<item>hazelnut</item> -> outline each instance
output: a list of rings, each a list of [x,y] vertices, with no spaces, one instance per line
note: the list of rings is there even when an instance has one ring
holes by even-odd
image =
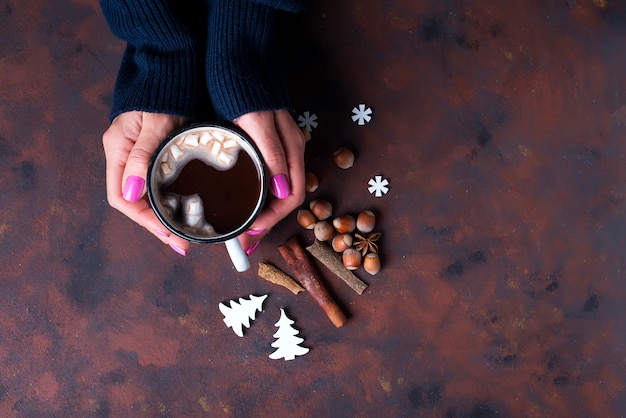
[[[300,225],[306,229],[313,229],[317,221],[315,216],[310,210],[306,209],[301,209],[303,210],[298,210],[297,215],[297,220]]]
[[[336,252],[341,253],[352,246],[353,240],[353,235],[346,233],[342,233],[344,234],[339,234],[334,237],[332,241],[332,247]]]
[[[312,136],[310,131],[309,130],[305,128],[301,128],[301,130],[303,134],[305,141],[305,142],[310,140]]]
[[[349,270],[354,270],[358,268],[361,264],[362,257],[360,253],[353,248],[348,248],[343,252],[342,259],[345,268]]]
[[[305,188],[306,192],[313,192],[318,189],[319,183],[317,176],[314,173],[308,172],[305,175]]]
[[[358,216],[356,222],[356,228],[360,231],[364,233],[369,233],[374,229],[375,225],[375,216],[373,212],[369,210],[361,212]]]
[[[355,158],[353,152],[347,148],[343,147],[340,147],[334,151],[333,156],[334,161],[337,166],[343,169],[347,169],[353,166]]]
[[[332,225],[326,221],[318,221],[314,227],[314,234],[317,240],[322,241],[327,241],[332,238],[334,233]]]
[[[356,226],[356,222],[353,216],[347,215],[343,215],[338,217],[333,220],[333,225],[338,233],[349,233],[353,232]]]
[[[377,274],[380,270],[381,266],[380,259],[377,253],[373,252],[369,252],[371,253],[366,254],[363,260],[363,266],[365,271],[371,275]]]
[[[324,220],[330,217],[332,213],[332,205],[328,201],[324,200],[314,200],[310,202],[310,208],[313,213],[320,220]]]

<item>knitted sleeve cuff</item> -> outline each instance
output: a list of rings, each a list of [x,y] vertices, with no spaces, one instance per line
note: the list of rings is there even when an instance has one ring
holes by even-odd
[[[201,113],[208,110],[209,106],[206,99],[202,99],[205,90],[204,85],[198,78],[193,70],[194,66],[201,70],[201,64],[195,62],[198,58],[197,54],[181,52],[165,55],[161,54],[155,55],[129,45],[126,50],[119,71],[115,87],[113,104],[110,116],[111,120],[121,113],[133,110],[138,110],[157,113],[164,113],[194,118],[202,117]]]
[[[200,113],[208,108],[204,78],[203,48],[192,34],[189,27],[184,25],[181,15],[182,10],[173,10],[169,2],[152,0],[100,0],[101,7],[114,34],[128,43],[119,70],[115,87],[113,104],[110,116],[111,120],[120,113],[135,110],[173,114],[189,117],[200,117]]]
[[[286,86],[275,41],[275,22],[274,9],[254,2],[239,0],[215,0],[212,5],[209,22],[206,75],[208,89],[216,115],[220,119],[230,121],[246,113],[263,110],[273,110],[288,107],[288,99]]]
[[[298,12],[302,9],[304,4],[304,0],[253,0],[254,2],[265,5],[271,7],[275,9],[283,10],[289,12]]]

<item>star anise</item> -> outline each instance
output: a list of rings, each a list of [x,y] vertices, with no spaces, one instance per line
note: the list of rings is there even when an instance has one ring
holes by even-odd
[[[357,233],[355,235],[355,246],[356,250],[361,252],[362,256],[369,252],[378,253],[378,246],[376,242],[380,239],[382,233],[377,232],[370,234],[366,237]]]

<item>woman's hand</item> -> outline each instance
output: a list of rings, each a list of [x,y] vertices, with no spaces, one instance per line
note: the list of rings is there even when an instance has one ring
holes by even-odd
[[[107,199],[110,205],[143,227],[180,254],[185,255],[189,248],[189,242],[169,232],[157,218],[147,200],[145,184],[149,160],[161,141],[174,130],[182,126],[185,122],[183,118],[170,115],[133,111],[118,115],[102,137],[106,160]],[[251,137],[259,149],[267,166],[272,192],[276,198],[269,202],[248,231],[239,238],[247,253],[251,254],[257,247],[260,239],[268,233],[272,227],[303,203],[305,194],[304,185],[304,159],[305,137],[287,110],[270,111],[252,112],[237,118],[234,122]]]
[[[173,131],[184,124],[184,119],[176,116],[136,111],[132,111],[118,115],[103,135],[103,143],[106,160],[106,175],[107,197],[109,204],[149,231],[181,255],[185,255],[189,247],[189,242],[170,233],[157,218],[147,200],[145,188],[148,165],[152,155],[163,139]]]
[[[305,194],[305,183],[304,152],[306,139],[303,133],[287,110],[263,111],[247,113],[232,121],[247,133],[259,148],[267,167],[270,180],[270,188],[276,198],[271,200],[257,218],[249,230],[238,238],[249,256],[257,248],[261,238],[267,234],[271,228],[304,202]]]

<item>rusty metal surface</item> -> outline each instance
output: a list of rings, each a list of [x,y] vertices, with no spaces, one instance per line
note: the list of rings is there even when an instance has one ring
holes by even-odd
[[[114,79],[123,45],[110,35],[95,0],[75,0],[67,3],[0,1],[0,296],[0,415],[8,417],[235,416],[617,416],[626,412],[626,336],[624,266],[626,231],[626,81],[626,5],[616,1],[472,1],[318,2],[297,20],[300,34],[290,40],[297,54],[289,63],[297,109],[316,113],[319,122],[307,151],[308,169],[317,173],[322,186],[306,200],[324,196],[334,203],[336,215],[371,208],[379,214],[384,268],[376,277],[358,273],[371,286],[360,296],[320,268],[333,294],[349,315],[348,324],[337,330],[307,294],[296,295],[256,278],[254,268],[260,260],[286,267],[276,248],[295,233],[305,242],[313,240],[291,217],[275,228],[252,258],[252,272],[235,274],[222,247],[195,246],[184,259],[106,205],[100,136],[105,127]],[[217,304],[247,295],[270,293],[263,310],[241,339],[223,324]],[[268,359],[281,306],[293,317],[311,352],[290,362]],[[343,172],[334,166],[329,156],[337,145],[350,145],[358,156],[354,167]],[[379,173],[390,180],[390,193],[378,199],[367,193],[367,181]],[[351,123],[351,108],[361,102],[373,107],[373,121],[362,127]]]

